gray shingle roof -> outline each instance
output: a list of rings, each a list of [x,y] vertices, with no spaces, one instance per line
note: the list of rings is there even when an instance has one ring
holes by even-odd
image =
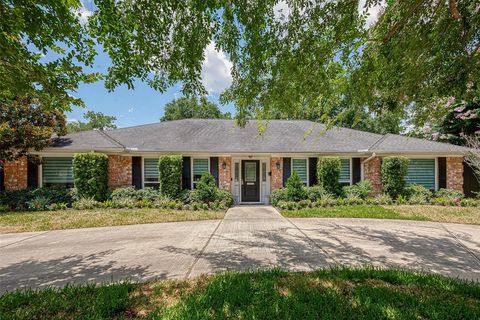
[[[458,146],[395,135],[382,135],[344,128],[332,128],[326,131],[324,124],[301,120],[272,120],[267,123],[267,129],[264,134],[260,135],[257,121],[249,121],[244,128],[237,127],[233,120],[208,119],[185,119],[110,130],[104,132],[92,131],[70,134],[61,138],[49,149],[62,150],[100,150],[126,148],[132,151],[144,152],[221,153],[355,153],[359,152],[396,153],[452,153],[463,154],[467,149]]]

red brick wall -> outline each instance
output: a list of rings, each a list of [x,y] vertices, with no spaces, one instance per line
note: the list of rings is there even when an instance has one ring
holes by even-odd
[[[446,188],[452,189],[459,190],[463,192],[463,157],[447,157],[446,162]]]
[[[382,193],[381,174],[381,160],[378,156],[364,163],[364,180],[370,180],[372,184],[372,187],[374,195],[378,195]],[[365,158],[361,160],[364,162]]]
[[[4,185],[6,190],[16,190],[23,189],[27,188],[28,184],[28,161],[26,155],[14,161],[5,161],[4,166]]]
[[[132,186],[132,156],[108,155],[108,184],[110,189]]]
[[[271,189],[272,191],[283,187],[283,158],[279,157],[273,157],[272,156],[270,165],[271,171]],[[277,167],[277,161],[280,165],[280,167],[278,170]]]
[[[219,157],[218,169],[219,175],[219,187],[228,191],[231,191],[231,180],[232,174],[231,176],[232,161],[231,157]],[[227,166],[223,170],[223,163]]]

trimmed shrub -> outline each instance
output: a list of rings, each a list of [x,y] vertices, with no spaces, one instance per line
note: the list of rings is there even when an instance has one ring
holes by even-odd
[[[218,189],[215,182],[215,179],[212,174],[211,174],[207,172],[203,173],[196,185],[196,190],[200,201],[207,203],[209,202],[213,202],[215,199],[217,189]]]
[[[270,195],[270,203],[274,206],[278,206],[279,202],[283,201],[284,202],[288,201],[288,196],[287,189],[283,188],[279,188],[272,191]]]
[[[381,169],[381,180],[384,191],[388,195],[393,198],[397,198],[399,195],[403,195],[405,192],[405,187],[406,185],[405,178],[407,174],[408,166],[408,159],[404,157],[385,157],[382,162]]]
[[[364,180],[350,186],[346,186],[343,188],[345,196],[348,198],[355,198],[366,199],[371,196],[372,192],[372,185],[370,181],[368,180]]]
[[[306,199],[307,199],[313,202],[317,201],[323,197],[327,193],[323,187],[319,186],[312,186],[310,187],[306,187],[305,189]]]
[[[318,159],[317,170],[317,174],[319,185],[321,186],[328,192],[335,195],[340,195],[342,190],[339,180],[340,180],[341,162],[340,158],[336,157],[322,157]]]
[[[219,209],[222,209],[230,207],[233,205],[234,201],[232,194],[228,191],[223,189],[217,189],[216,191],[215,200],[220,203],[221,207],[220,205]]]
[[[438,197],[443,198],[449,200],[460,200],[464,198],[464,193],[458,190],[442,188],[438,190],[435,195]]]
[[[296,171],[293,171],[293,172],[286,182],[286,191],[288,199],[288,201],[299,201],[305,199],[306,194],[305,191],[305,187],[303,182],[300,177]]]
[[[411,204],[428,204],[431,200],[433,194],[430,190],[423,186],[418,184],[412,184],[406,187],[406,193],[408,197],[408,203]]]
[[[176,198],[179,196],[181,189],[182,167],[182,157],[179,155],[169,155],[160,157],[158,164],[159,176],[159,189],[161,194],[172,198]]]
[[[79,153],[74,155],[73,162],[73,171],[74,183],[77,193],[78,198],[92,198],[98,201],[102,201],[106,199],[108,195],[108,156],[104,154],[91,152],[89,153]]]

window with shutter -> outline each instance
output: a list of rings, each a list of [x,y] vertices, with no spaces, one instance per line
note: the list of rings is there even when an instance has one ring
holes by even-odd
[[[407,184],[408,185],[413,183],[421,185],[431,190],[435,190],[435,159],[410,159],[409,162],[407,175],[405,179]]]
[[[209,159],[207,158],[194,158],[193,161],[193,175],[192,173],[193,179],[193,186],[195,189],[197,183],[205,172],[209,172]]]
[[[42,184],[47,187],[52,186],[58,186],[73,187],[74,180],[73,177],[73,157],[43,157],[42,160]]]
[[[294,159],[296,158],[292,159],[292,172],[294,171],[298,172],[297,173],[305,184],[307,184],[308,180],[307,160],[308,159]]]
[[[149,187],[158,188],[159,186],[159,178],[158,163],[159,159],[157,158],[144,158],[144,185],[145,187]]]
[[[340,178],[339,182],[342,184],[350,184],[350,159],[341,159],[341,163]]]

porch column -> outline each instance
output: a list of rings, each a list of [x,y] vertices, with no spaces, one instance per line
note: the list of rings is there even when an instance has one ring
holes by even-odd
[[[366,162],[364,162],[364,180],[368,180],[371,182],[374,196],[375,195],[379,195],[382,193],[381,174],[381,160],[378,156]],[[361,160],[363,161],[367,158],[365,158]]]
[[[463,192],[463,183],[464,185],[463,176],[463,157],[447,157],[446,162],[446,187],[449,189],[453,189],[458,190]]]
[[[271,173],[271,181],[270,185],[271,187],[271,191],[278,189],[283,187],[283,158],[281,157],[273,157],[272,156],[270,165]]]
[[[218,165],[219,179],[219,188],[226,190],[230,192],[231,192],[231,184],[232,176],[231,172],[232,162],[232,158],[227,156],[223,156],[219,157]]]
[[[108,188],[113,189],[132,186],[132,157],[130,156],[112,155],[108,155]]]
[[[28,184],[28,161],[26,155],[16,160],[10,161],[5,161],[3,171],[4,169],[4,182],[5,190],[18,190],[27,188]]]

